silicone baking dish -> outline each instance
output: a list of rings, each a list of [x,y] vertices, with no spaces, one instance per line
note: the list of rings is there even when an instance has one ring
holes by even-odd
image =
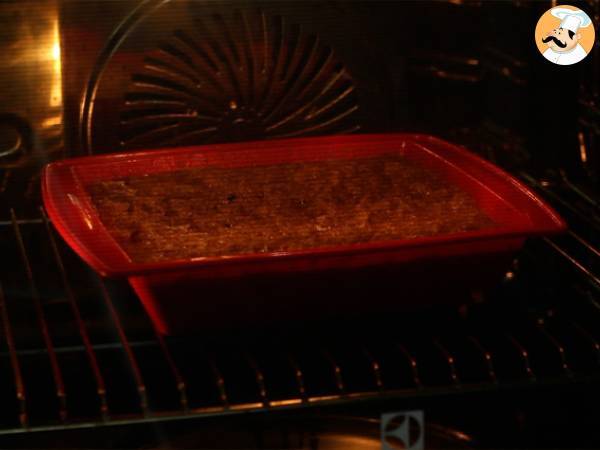
[[[42,180],[43,200],[49,216],[58,231],[75,252],[102,276],[128,278],[160,333],[174,334],[219,326],[288,318],[301,318],[378,308],[394,311],[424,303],[464,299],[464,292],[482,288],[498,280],[507,268],[515,253],[529,237],[559,233],[566,229],[563,220],[532,191],[497,167],[467,150],[430,136],[402,134],[366,134],[213,145],[81,157],[52,163],[44,168]],[[134,263],[106,230],[95,211],[86,189],[89,184],[101,180],[197,167],[217,166],[230,168],[343,158],[363,158],[391,152],[397,152],[471,194],[482,211],[490,217],[494,224],[481,230],[403,240],[377,242],[285,252],[204,257],[148,263]]]

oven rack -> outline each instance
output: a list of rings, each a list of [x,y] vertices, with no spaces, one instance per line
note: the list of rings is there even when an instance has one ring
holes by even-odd
[[[363,318],[355,323],[334,324],[317,322],[299,330],[251,330],[184,338],[166,338],[155,332],[131,291],[122,283],[100,279],[77,258],[54,231],[42,207],[37,218],[22,219],[10,210],[11,220],[0,223],[0,363],[0,434],[6,434],[163,421],[246,412],[270,411],[380,399],[405,399],[561,383],[589,382],[600,378],[600,334],[596,325],[600,323],[599,280],[600,250],[574,231],[559,239],[541,239],[530,242],[494,293],[475,293],[468,306],[407,313],[395,318]]]

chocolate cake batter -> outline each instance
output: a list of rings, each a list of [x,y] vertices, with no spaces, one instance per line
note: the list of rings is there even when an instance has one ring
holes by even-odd
[[[336,160],[238,168],[199,168],[103,181],[88,186],[91,199],[103,223],[134,262],[162,261],[184,258],[252,253],[277,252],[378,241],[406,239],[475,230],[491,226],[493,222],[482,213],[471,196],[442,178],[397,154],[389,154],[365,159]]]

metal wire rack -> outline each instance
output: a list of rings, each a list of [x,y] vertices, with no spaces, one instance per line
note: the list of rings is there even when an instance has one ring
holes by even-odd
[[[478,293],[461,308],[438,308],[385,319],[364,317],[352,323],[315,323],[298,330],[251,330],[172,339],[155,333],[133,293],[122,283],[100,279],[58,238],[42,208],[37,218],[21,219],[11,210],[11,219],[0,223],[0,399],[0,434],[174,420],[247,411],[269,411],[379,399],[396,399],[555,383],[572,383],[597,379],[600,374],[600,304],[597,300],[600,287],[600,252],[585,232],[573,228],[565,238],[531,241],[501,285],[491,293]]]

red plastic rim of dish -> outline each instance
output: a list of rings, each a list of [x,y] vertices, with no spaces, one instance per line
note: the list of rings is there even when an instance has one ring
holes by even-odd
[[[444,245],[462,242],[489,241],[511,237],[528,237],[560,233],[567,228],[563,220],[533,192],[511,176],[494,165],[466,150],[430,136],[402,134],[363,134],[212,145],[89,156],[64,160],[46,165],[42,175],[42,187],[43,199],[47,212],[59,232],[67,242],[87,263],[104,276],[127,276],[234,263],[284,262],[292,258],[317,258],[325,256],[387,251],[399,252],[403,248],[430,247],[433,254],[443,252]],[[492,218],[496,225],[482,230],[402,240],[375,242],[284,252],[194,258],[145,263],[134,263],[104,227],[92,204],[85,188],[89,183],[128,176],[171,171],[204,166],[239,167],[251,165],[314,161],[337,158],[349,159],[373,156],[395,151],[424,165],[472,194],[482,209]]]

